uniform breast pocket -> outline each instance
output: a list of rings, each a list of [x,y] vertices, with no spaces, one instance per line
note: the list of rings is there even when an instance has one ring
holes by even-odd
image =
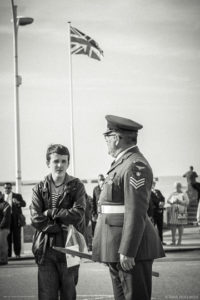
[[[110,180],[109,182],[105,182],[104,185],[102,192],[101,190],[100,198],[102,203],[104,202],[108,202],[106,201],[111,202],[112,200],[112,183]]]
[[[107,201],[112,201],[112,196],[113,184],[111,180],[110,182],[108,182],[106,187]]]
[[[104,185],[102,193],[103,192],[104,192],[106,200],[107,201],[113,201],[113,194],[115,183],[115,179],[116,173],[115,173],[111,175],[109,175],[109,178],[108,176]]]

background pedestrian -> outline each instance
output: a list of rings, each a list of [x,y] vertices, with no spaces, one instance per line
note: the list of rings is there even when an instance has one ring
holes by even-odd
[[[93,192],[92,210],[92,233],[94,236],[94,232],[98,215],[98,203],[101,191],[102,191],[103,187],[103,186],[105,179],[103,174],[99,174],[98,177],[98,185],[94,187]]]
[[[170,213],[170,218],[169,223],[171,228],[172,238],[172,245],[176,245],[176,229],[178,229],[178,240],[177,245],[181,245],[184,227],[187,223],[187,207],[189,203],[189,199],[186,193],[182,191],[182,186],[180,182],[175,182],[174,187],[175,185],[175,190],[169,197],[167,201],[171,206]]]
[[[156,189],[155,190],[156,182],[154,179],[152,186],[151,194],[150,199],[150,204],[152,207],[152,217],[154,225],[155,226],[157,227],[160,238],[162,243],[165,244],[163,241],[163,215],[164,209],[165,199],[160,190]]]
[[[25,225],[21,223],[22,209],[22,207],[26,207],[26,203],[23,199],[21,194],[12,192],[12,183],[8,182],[4,184],[4,200],[7,201],[11,208],[11,215],[10,232],[8,236],[8,257],[12,257],[12,251],[13,249],[16,256],[16,257],[20,257],[21,251],[21,227]]]
[[[4,265],[8,263],[8,244],[7,237],[9,233],[10,228],[11,214],[11,208],[9,204],[4,200],[2,192],[0,190],[0,265]]]

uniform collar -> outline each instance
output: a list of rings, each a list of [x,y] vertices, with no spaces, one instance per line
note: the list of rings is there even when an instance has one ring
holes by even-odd
[[[138,147],[135,145],[133,146],[132,146],[128,148],[126,148],[126,149],[119,153],[115,159],[115,161],[117,161],[127,152],[133,148]]]
[[[137,146],[136,145],[129,148],[126,149],[119,154],[123,153],[122,154],[118,159],[118,156],[116,161],[115,159],[115,161],[112,165],[108,172],[106,173],[109,173],[119,165],[126,159],[134,153],[140,152],[139,151],[139,150]]]

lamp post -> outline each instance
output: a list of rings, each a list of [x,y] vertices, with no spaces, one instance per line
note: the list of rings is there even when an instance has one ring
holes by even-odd
[[[33,23],[33,18],[27,17],[21,17],[17,16],[17,7],[18,6],[14,5],[14,0],[11,0],[13,19],[12,18],[13,24],[13,42],[14,64],[14,109],[15,131],[15,160],[16,170],[15,168],[16,176],[16,192],[21,192],[21,163],[20,142],[20,124],[19,103],[19,87],[22,83],[22,78],[18,73],[18,30],[19,26],[24,26]]]

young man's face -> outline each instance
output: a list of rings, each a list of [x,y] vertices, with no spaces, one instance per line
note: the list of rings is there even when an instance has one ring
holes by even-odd
[[[50,156],[50,161],[47,161],[47,165],[51,170],[51,171],[53,178],[64,177],[67,169],[69,165],[69,159],[68,155],[61,155],[56,153],[52,153]]]

